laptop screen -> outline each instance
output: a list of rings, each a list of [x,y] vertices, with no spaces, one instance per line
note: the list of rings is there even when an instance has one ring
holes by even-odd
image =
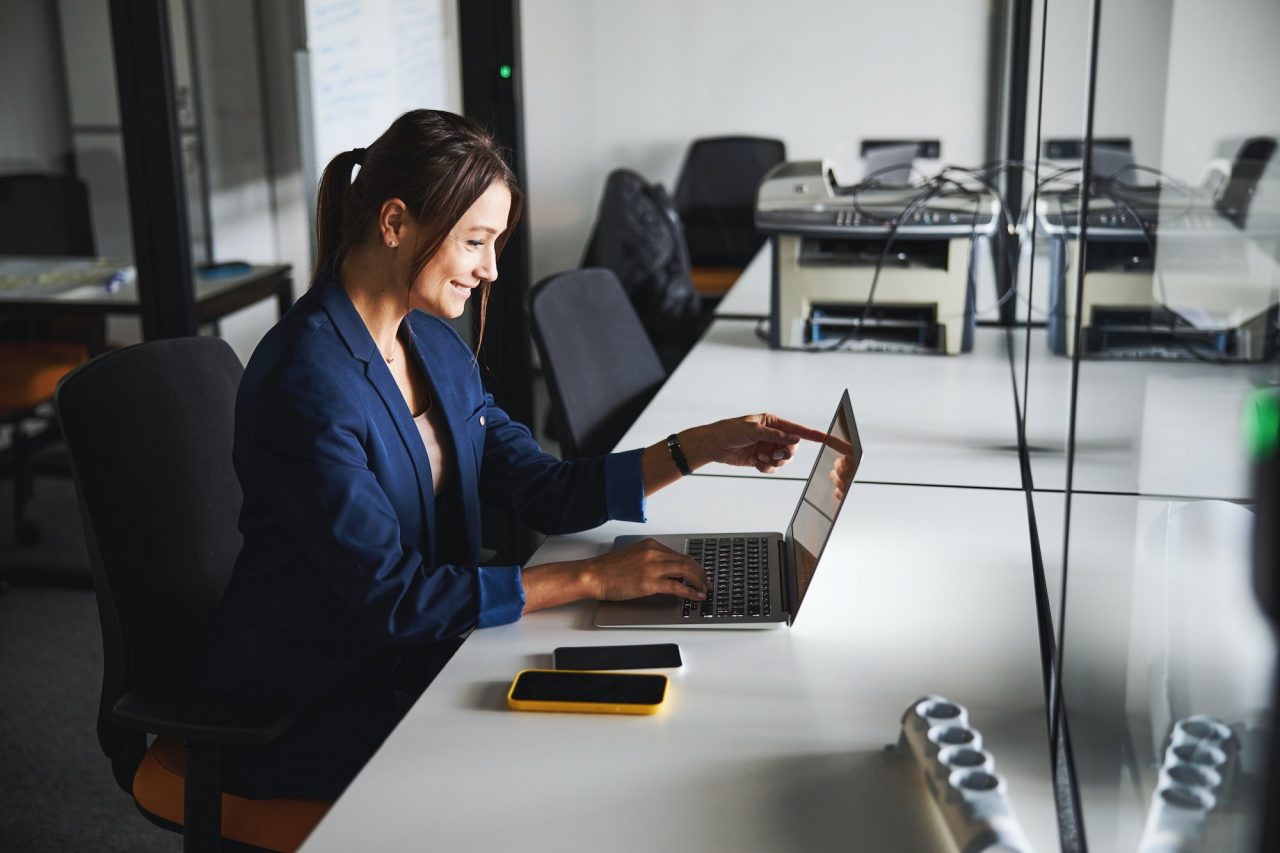
[[[845,391],[786,533],[795,580],[793,616],[801,603],[814,574],[817,564],[862,458],[863,453],[847,390]]]

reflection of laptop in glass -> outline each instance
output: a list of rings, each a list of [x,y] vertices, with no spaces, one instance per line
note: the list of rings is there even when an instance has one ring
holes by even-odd
[[[778,533],[679,534],[652,537],[661,543],[693,557],[706,568],[711,589],[706,602],[663,595],[622,602],[599,602],[594,619],[597,627],[671,627],[772,628],[793,623],[863,454],[849,397],[845,390],[785,535]],[[631,535],[616,538],[615,549],[648,537]]]

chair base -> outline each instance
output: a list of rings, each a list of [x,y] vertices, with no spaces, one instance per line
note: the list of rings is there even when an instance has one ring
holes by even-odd
[[[284,799],[256,800],[224,793],[222,797],[222,833],[225,850],[294,851],[300,846],[332,804],[328,801],[304,799]],[[139,765],[133,781],[133,794],[137,807],[152,823],[177,832],[183,832],[185,755],[183,743],[175,738],[157,737]]]

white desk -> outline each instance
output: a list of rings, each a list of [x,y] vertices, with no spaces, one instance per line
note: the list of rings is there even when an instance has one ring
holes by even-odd
[[[1243,408],[1255,384],[1274,383],[1280,375],[1277,365],[1218,365],[1205,363],[1090,359],[1082,362],[1079,375],[1074,491],[1244,499],[1251,494],[1242,426]],[[1027,433],[1034,485],[1038,489],[1065,489],[1067,432],[1070,400],[1071,361],[1048,350],[1046,331],[1037,328],[1031,332]],[[1018,383],[1022,388],[1025,331],[1017,330],[1014,336]]]
[[[359,850],[593,851],[730,850],[949,850],[939,820],[908,760],[882,751],[898,737],[900,713],[920,694],[934,691],[966,704],[1009,784],[1011,801],[1038,851],[1058,849],[1047,749],[1024,498],[1016,492],[856,484],[794,628],[774,631],[603,631],[590,629],[591,604],[562,607],[472,635],[304,845],[306,853]],[[675,674],[668,706],[655,718],[521,713],[505,710],[505,689],[519,668],[548,665],[558,645],[678,641],[687,665]],[[799,482],[690,477],[651,499],[647,526],[615,523],[585,534],[549,539],[534,561],[575,558],[602,552],[617,533],[687,530],[691,519],[712,530],[779,527],[799,494]]]
[[[732,316],[736,317],[767,318],[770,314],[770,289],[773,253],[772,243],[767,241],[744,270],[737,281],[713,311],[716,317]]]
[[[755,336],[753,320],[716,320],[617,446],[621,449],[648,445],[680,429],[732,416],[765,410],[825,431],[842,391],[848,387],[867,456],[857,477],[862,481],[981,487],[1021,488],[1021,477],[1017,453],[1016,416],[1004,330],[977,328],[973,353],[952,357],[911,354],[831,352],[827,353],[771,350]],[[804,480],[816,456],[816,445],[804,441],[795,460],[778,475]],[[700,469],[700,475],[760,476],[755,470],[716,464]]]

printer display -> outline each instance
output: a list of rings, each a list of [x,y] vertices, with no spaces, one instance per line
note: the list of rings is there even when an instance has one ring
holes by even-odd
[[[882,186],[871,182],[840,188],[825,160],[781,163],[765,175],[756,197],[755,226],[770,238],[774,247],[769,340],[771,347],[797,349],[884,348],[955,354],[971,350],[975,322],[974,243],[996,229],[1001,207],[994,194],[963,187],[956,181],[937,180],[921,186]]]

